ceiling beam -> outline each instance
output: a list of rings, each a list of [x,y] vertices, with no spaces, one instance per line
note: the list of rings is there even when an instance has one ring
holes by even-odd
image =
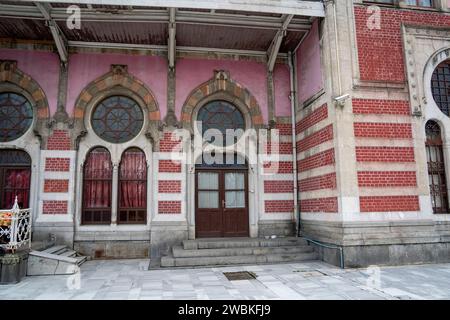
[[[175,12],[176,12],[175,8],[169,8],[169,27],[168,48],[168,56],[169,68],[172,68],[171,69],[175,67],[176,49],[176,29]]]
[[[235,27],[243,27],[261,29],[279,30],[283,23],[282,18],[278,17],[252,15],[199,12],[177,10],[176,18],[178,24],[184,24],[215,25]],[[167,10],[146,10],[140,9],[107,11],[94,9],[80,8],[80,13],[84,21],[89,22],[134,22],[157,23],[166,23],[169,18],[169,14]],[[36,7],[11,5],[6,5],[0,4],[0,17],[42,19],[42,14]],[[311,25],[311,20],[307,18],[295,17],[289,25],[288,31],[306,31],[310,29]],[[58,8],[51,9],[51,18],[55,21],[66,21],[70,14],[66,12],[66,8]]]
[[[49,28],[55,42],[60,59],[65,64],[68,60],[67,40],[55,21],[51,17],[51,6],[46,3],[38,3],[34,3],[39,10],[46,21],[46,24]]]
[[[286,33],[287,28],[293,17],[293,15],[287,15],[283,23],[282,27],[278,31],[275,36],[269,48],[267,53],[268,57],[267,67],[269,72],[272,72],[274,68],[277,56],[278,56],[279,50],[281,46],[282,41]]]

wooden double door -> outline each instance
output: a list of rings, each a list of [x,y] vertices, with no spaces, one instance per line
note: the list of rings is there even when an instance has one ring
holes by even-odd
[[[196,170],[196,202],[195,200],[196,214],[195,218],[196,224],[196,237],[200,238],[211,237],[245,237],[249,235],[248,193],[248,175],[246,169],[230,169],[200,169]]]

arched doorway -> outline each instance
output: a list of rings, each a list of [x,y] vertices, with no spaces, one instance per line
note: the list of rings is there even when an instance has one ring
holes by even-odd
[[[248,169],[246,160],[238,155],[222,154],[219,156],[214,156],[215,161],[212,164],[207,157],[202,156],[200,161],[196,164],[195,177],[195,207],[196,237],[200,238],[209,237],[247,237],[249,233],[248,186]]]
[[[20,208],[28,208],[30,204],[30,191],[31,169],[31,160],[28,154],[25,151],[5,149],[7,150],[0,150],[0,209],[11,209],[14,204],[15,198],[17,195],[18,203]]]

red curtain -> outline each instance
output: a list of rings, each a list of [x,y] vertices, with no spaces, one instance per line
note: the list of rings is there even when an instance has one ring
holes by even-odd
[[[120,167],[119,183],[120,197],[119,195],[120,202],[119,204],[120,208],[146,208],[146,199],[147,192],[146,188],[147,172],[147,167],[145,155],[140,149],[132,149],[126,151],[122,156]]]
[[[84,191],[83,189],[84,208],[110,208],[111,206],[112,166],[109,152],[105,149],[101,148],[96,148],[90,152],[85,163],[84,170]]]
[[[14,204],[16,194],[17,195],[19,207],[22,208],[27,208],[29,205],[30,181],[30,177],[31,173],[29,168],[25,169],[5,169],[5,184],[3,188],[3,209],[11,209]]]

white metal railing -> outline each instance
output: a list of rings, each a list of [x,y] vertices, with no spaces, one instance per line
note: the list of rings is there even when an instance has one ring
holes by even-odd
[[[12,209],[8,210],[0,210],[0,247],[6,250],[14,252],[18,249],[25,246],[31,247],[31,227],[32,221],[30,208],[26,209],[20,209],[17,202],[17,195]]]

